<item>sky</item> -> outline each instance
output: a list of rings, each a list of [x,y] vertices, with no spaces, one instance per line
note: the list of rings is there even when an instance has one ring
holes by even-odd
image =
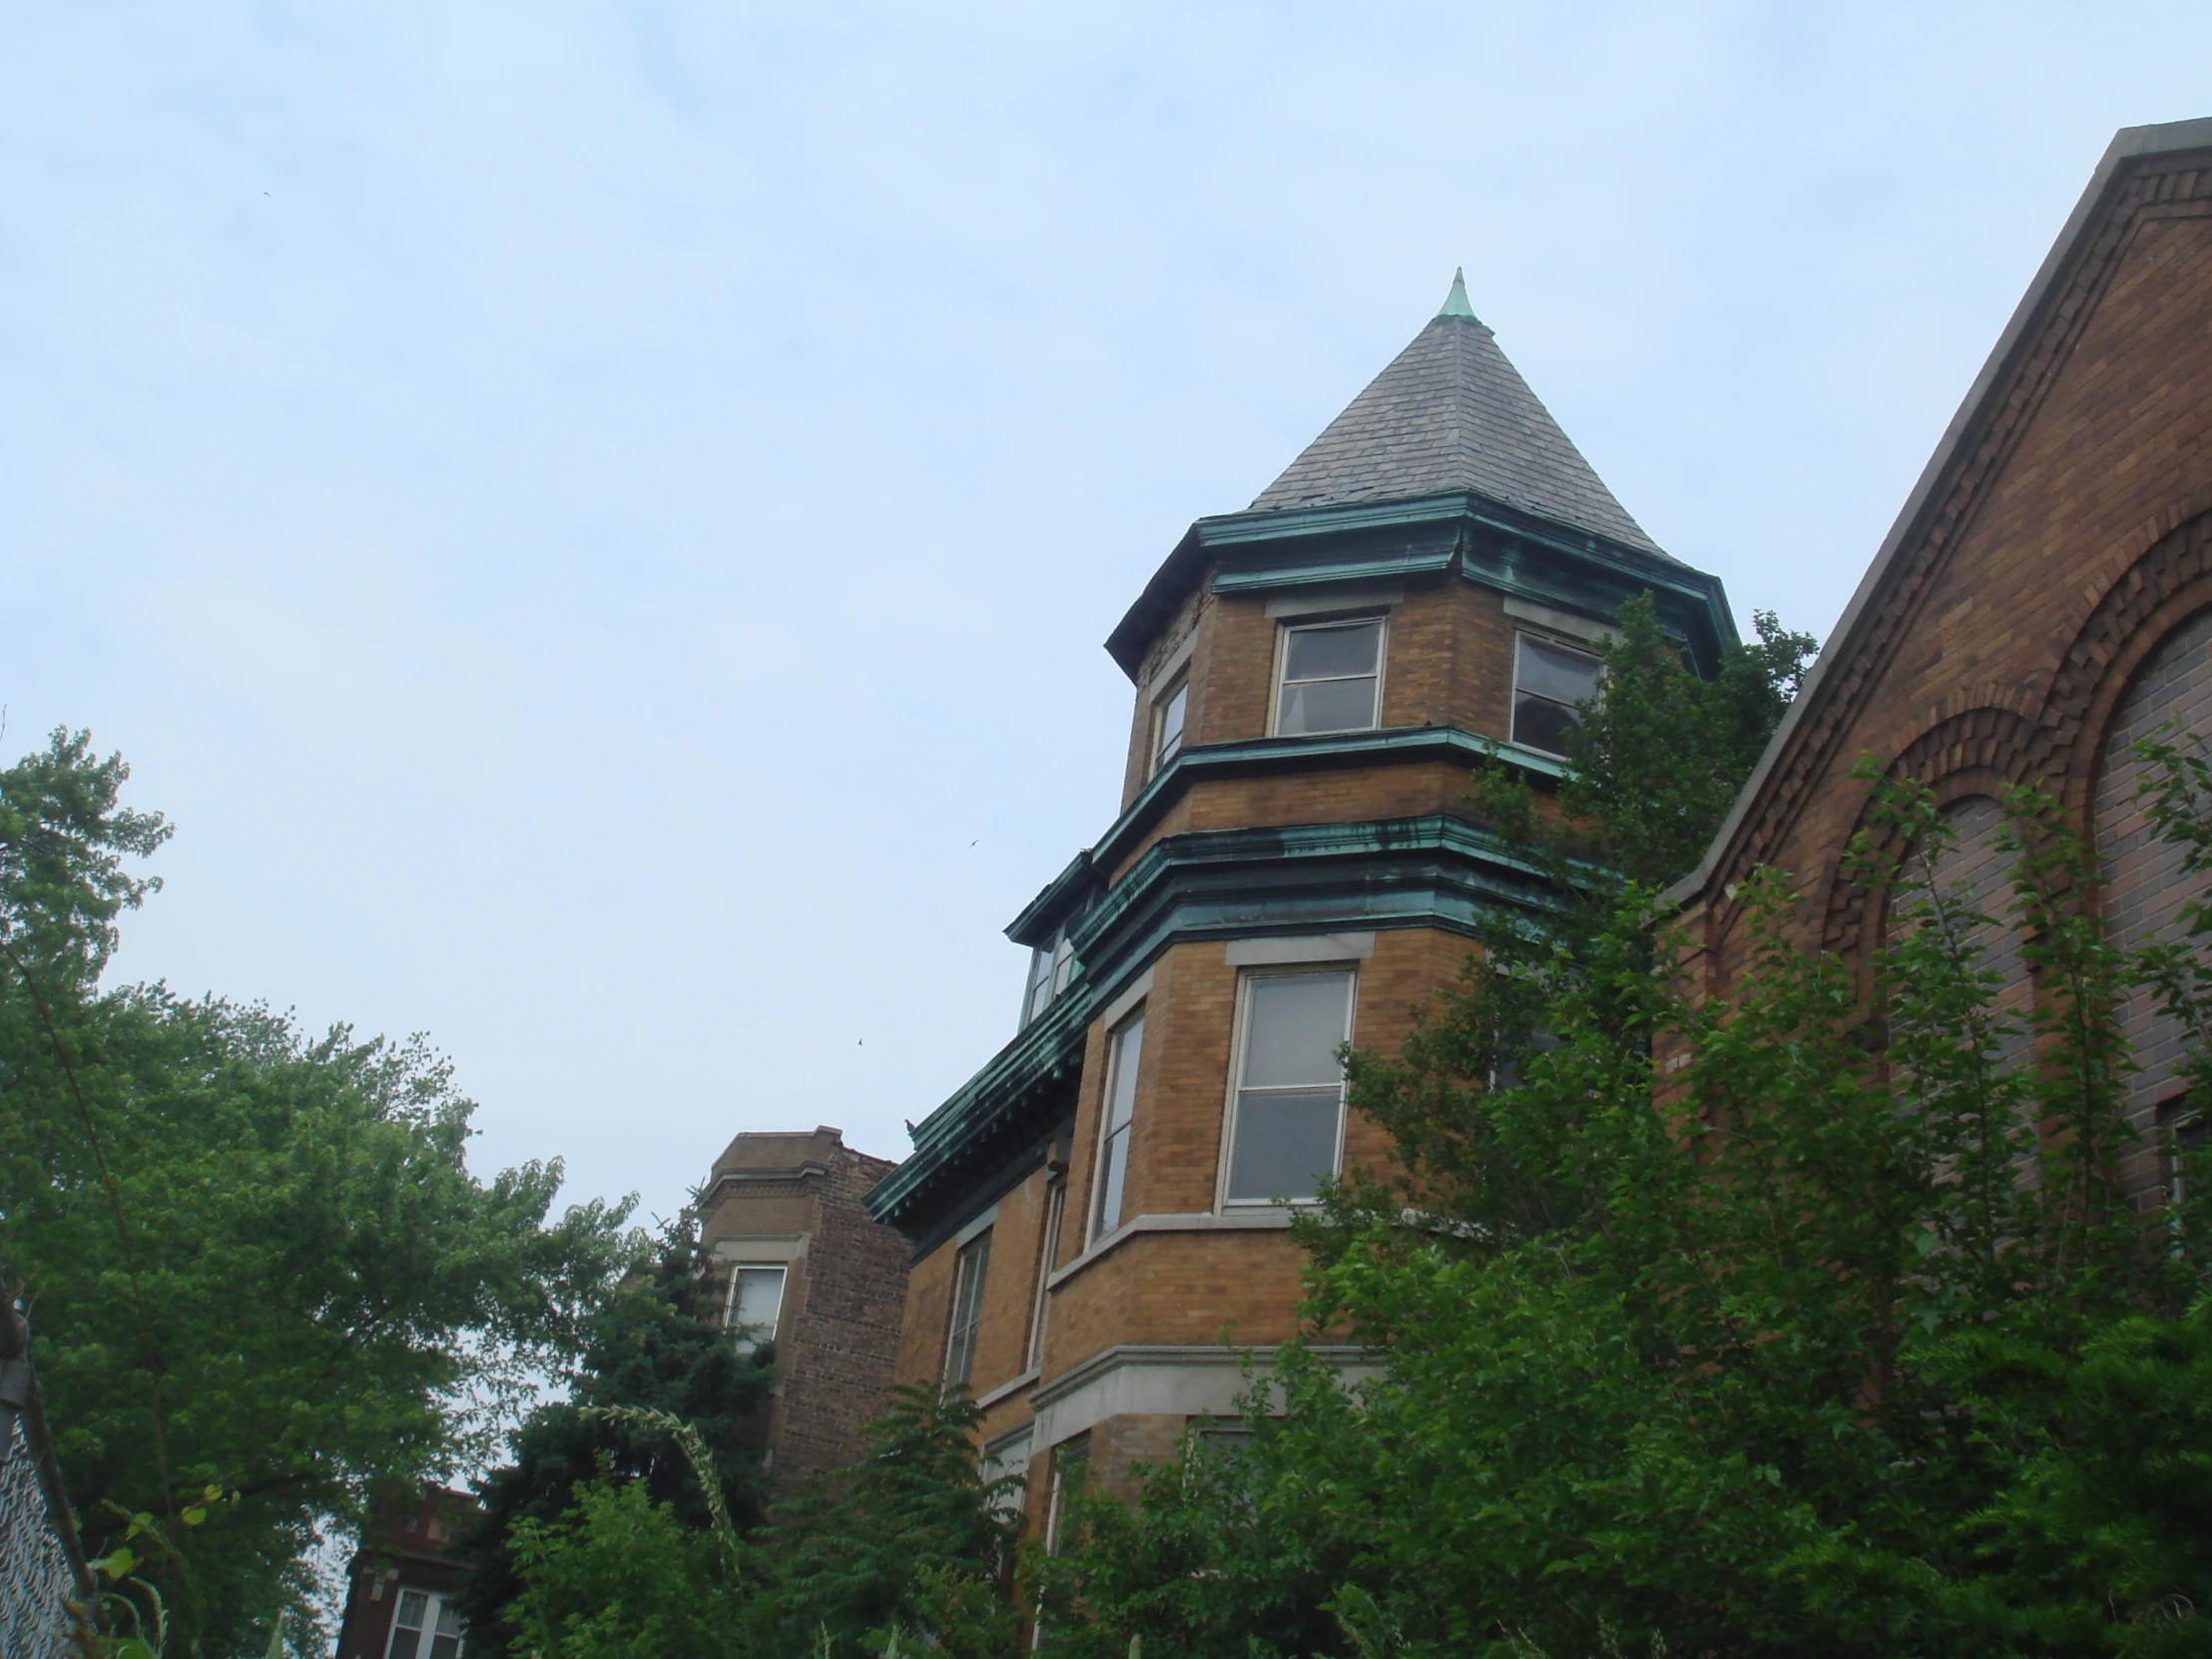
[[[0,742],[12,759],[65,723],[130,761],[129,801],[177,824],[112,973],[291,1008],[305,1027],[431,1036],[479,1106],[473,1166],[565,1158],[570,1199],[639,1193],[644,1213],[670,1215],[736,1131],[832,1125],[880,1156],[1013,1034],[1024,955],[999,930],[1115,814],[1133,693],[1100,644],[1192,518],[1244,507],[1425,322],[1462,264],[1476,311],[1625,505],[1668,551],[1724,578],[1735,610],[1826,633],[2117,127],[2212,114],[2212,9],[2198,4],[1153,5],[590,3],[9,5],[0,71]]]

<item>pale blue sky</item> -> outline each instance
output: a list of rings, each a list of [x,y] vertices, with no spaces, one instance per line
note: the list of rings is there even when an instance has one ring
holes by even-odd
[[[1479,314],[1627,506],[1665,547],[1725,578],[1735,607],[1826,631],[2115,127],[2212,114],[2212,9],[2201,5],[1190,6],[528,4],[9,6],[0,99],[0,680],[11,754],[67,721],[134,763],[133,800],[177,819],[162,894],[129,928],[121,972],[295,1006],[306,1021],[433,1034],[482,1105],[480,1163],[565,1154],[575,1195],[636,1190],[665,1214],[736,1129],[832,1125],[881,1154],[1011,1034],[1022,961],[998,928],[1114,812],[1130,692],[1098,644],[1192,517],[1245,504],[1431,315],[1460,263]]]

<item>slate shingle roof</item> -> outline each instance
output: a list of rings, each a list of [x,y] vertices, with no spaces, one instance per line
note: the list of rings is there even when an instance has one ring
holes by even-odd
[[[1252,504],[1253,511],[1270,511],[1469,490],[1527,513],[1667,557],[1619,504],[1474,315],[1457,278],[1443,309]]]

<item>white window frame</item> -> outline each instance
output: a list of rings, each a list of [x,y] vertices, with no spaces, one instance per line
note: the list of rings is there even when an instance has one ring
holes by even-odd
[[[783,1315],[790,1288],[790,1263],[755,1261],[734,1261],[729,1264],[729,1282],[724,1313],[724,1326],[735,1334],[736,1351],[742,1356],[754,1353],[764,1343],[774,1343],[780,1338]],[[738,1299],[742,1273],[775,1272],[779,1277],[775,1318],[764,1325],[737,1325]],[[746,1336],[747,1331],[766,1331],[763,1337]]]
[[[1089,1475],[1092,1444],[1090,1430],[1084,1430],[1052,1447],[1043,1543],[1047,1555],[1057,1555],[1061,1549],[1060,1527],[1065,1515],[1070,1489],[1082,1483]]]
[[[1170,678],[1164,690],[1152,699],[1149,734],[1147,777],[1155,776],[1188,746],[1190,674],[1187,666]],[[1183,701],[1182,721],[1175,739],[1175,751],[1171,754],[1162,754],[1168,708],[1179,696]]]
[[[425,1622],[417,1629],[418,1642],[414,1659],[431,1659],[440,1615],[449,1602],[446,1594],[423,1586],[403,1583],[396,1586],[392,1601],[392,1619],[384,1652],[384,1659],[393,1659],[402,1630],[398,1616],[406,1594],[420,1594],[426,1597]],[[465,1628],[456,1635],[455,1656],[464,1653],[466,1648]]]
[[[1243,1094],[1251,1016],[1251,985],[1264,979],[1338,973],[1349,980],[1346,999],[1346,1027],[1342,1042],[1354,1041],[1361,975],[1355,959],[1246,968],[1239,971],[1230,1065],[1217,1172],[1216,1212],[1220,1213],[1275,1208],[1273,1198],[1232,1199],[1229,1194],[1238,1123],[1240,1098]],[[1340,1077],[1333,1174],[1342,1175],[1349,1115],[1348,1084]],[[1311,1204],[1311,1198],[1293,1204]]]
[[[1025,976],[1019,1030],[1043,1015],[1067,988],[1076,966],[1072,953],[1072,943],[1064,926],[1055,933],[1050,943],[1032,948],[1031,962]]]
[[[2184,1137],[2204,1129],[2205,1113],[2184,1092],[2155,1108],[2156,1128],[2164,1141],[2165,1207],[2174,1226],[2178,1227],[2178,1211],[2187,1200],[2186,1172],[2183,1167]]]
[[[1528,641],[1568,654],[1589,659],[1598,666],[1599,672],[1595,693],[1602,695],[1603,658],[1585,642],[1571,642],[1541,633],[1521,629],[1516,631],[1515,653],[1507,714],[1508,741],[1533,752],[1565,759],[1563,753],[1523,741],[1517,734],[1517,707],[1521,697],[1521,663],[1523,646]],[[1574,705],[1562,704],[1542,692],[1529,692],[1531,696],[1565,709],[1579,722]]]
[[[1040,1366],[1046,1323],[1050,1305],[1049,1286],[1063,1226],[1068,1184],[1064,1176],[1049,1182],[1046,1195],[1044,1224],[1040,1244],[1035,1293],[1024,1370],[1034,1370]]]
[[[1332,733],[1291,734],[1295,736],[1328,737],[1382,730],[1385,695],[1391,613],[1386,610],[1284,619],[1278,623],[1267,733],[1272,737],[1282,736],[1281,719],[1288,684],[1286,680],[1291,639],[1294,634],[1372,623],[1379,626],[1373,719],[1369,726],[1339,729]]]
[[[986,1227],[955,1246],[953,1285],[942,1380],[947,1387],[971,1383],[983,1317],[983,1299],[987,1288],[993,1228]],[[974,1283],[970,1318],[964,1328],[961,1323],[962,1295],[969,1279],[969,1264],[979,1261],[981,1265],[973,1270]],[[963,1349],[963,1330],[967,1338]]]
[[[1104,1224],[1103,1209],[1106,1192],[1108,1147],[1112,1129],[1112,1109],[1123,1066],[1122,1039],[1133,1028],[1137,1029],[1137,1067],[1140,1078],[1144,1043],[1142,1030],[1148,1006],[1142,1001],[1126,1012],[1107,1032],[1108,1062],[1106,1066],[1085,1236],[1092,1245],[1126,1221],[1128,1153],[1133,1144],[1135,1119],[1137,1111],[1136,1079],[1132,1079],[1128,1140],[1124,1146],[1123,1183],[1121,1209],[1111,1224]]]

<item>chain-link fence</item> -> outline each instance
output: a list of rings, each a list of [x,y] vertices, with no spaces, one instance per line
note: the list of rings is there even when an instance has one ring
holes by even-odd
[[[67,1651],[70,1624],[66,1603],[78,1595],[74,1574],[62,1541],[50,1520],[46,1497],[32,1455],[19,1432],[0,1466],[0,1653],[12,1659],[41,1659]]]
[[[70,1601],[88,1602],[90,1583],[60,1484],[30,1360],[27,1329],[6,1287],[0,1284],[0,1659],[50,1659],[72,1651]]]

